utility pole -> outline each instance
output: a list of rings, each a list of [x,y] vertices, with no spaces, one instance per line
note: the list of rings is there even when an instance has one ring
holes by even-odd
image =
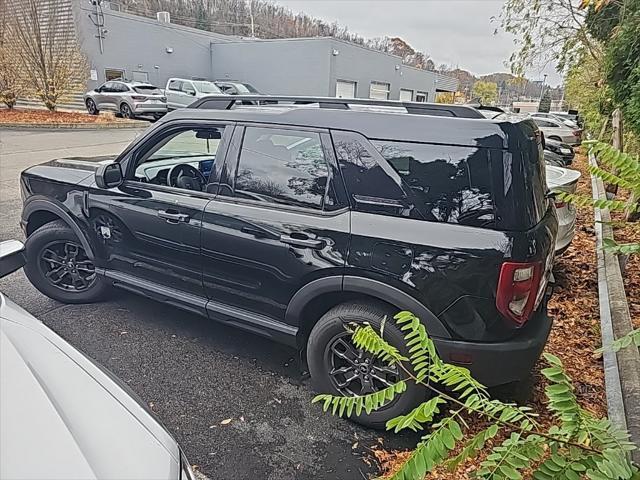
[[[543,96],[545,84],[546,82],[547,74],[544,74],[543,76],[543,80],[541,88],[540,99],[541,101]]]

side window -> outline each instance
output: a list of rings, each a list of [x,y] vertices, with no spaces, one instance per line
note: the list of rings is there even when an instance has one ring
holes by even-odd
[[[401,177],[412,193],[414,205],[426,220],[477,226],[486,226],[494,223],[494,212],[488,150],[469,147],[449,146],[380,140],[371,141],[381,154]]]
[[[554,127],[557,126],[548,121],[544,120],[537,119],[535,122],[539,127],[543,127],[547,128],[550,127]]]
[[[178,80],[171,80],[168,85],[168,89],[174,91],[180,91],[182,86],[182,82]]]
[[[110,93],[114,92],[114,82],[107,82],[102,86],[101,91],[102,92],[106,93]]]
[[[333,203],[335,199],[329,180],[329,170],[318,133],[284,129],[247,127],[242,142],[236,175],[233,195],[237,198],[248,199],[261,202],[275,203],[321,210],[326,204]]]
[[[203,191],[208,183],[209,176],[214,166],[218,149],[225,129],[225,126],[203,126],[203,127],[183,129],[171,132],[159,140],[139,157],[136,163],[132,180],[147,183]]]
[[[191,94],[195,94],[195,89],[192,83],[190,82],[182,82],[182,90],[184,93]]]
[[[123,93],[129,91],[129,87],[126,85],[122,83],[115,83],[115,91]]]

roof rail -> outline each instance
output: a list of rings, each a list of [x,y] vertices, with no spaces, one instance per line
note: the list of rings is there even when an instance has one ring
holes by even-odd
[[[304,96],[254,95],[209,95],[194,101],[188,108],[203,109],[232,110],[236,105],[246,105],[275,106],[284,104],[295,105],[318,104],[320,108],[348,110],[354,105],[394,107],[404,107],[409,114],[441,116],[482,119],[486,118],[472,106],[431,103],[409,102],[390,100],[382,100],[358,98],[347,99],[343,98]]]

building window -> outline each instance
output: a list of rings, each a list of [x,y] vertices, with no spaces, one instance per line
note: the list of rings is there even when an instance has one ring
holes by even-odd
[[[409,102],[413,101],[413,90],[405,89],[401,89],[400,92],[399,100],[405,102]]]
[[[427,92],[423,92],[420,91],[416,92],[416,102],[424,103],[428,102],[428,94]]]
[[[372,81],[370,85],[370,99],[388,100],[390,91],[390,84],[381,82]]]
[[[336,80],[336,98],[356,98],[356,86],[357,86],[356,82],[344,80]]]
[[[124,80],[125,76],[125,70],[117,69],[105,69],[105,81],[118,80]]]
[[[132,81],[147,83],[149,82],[148,73],[149,72],[135,71],[133,72],[132,73]]]

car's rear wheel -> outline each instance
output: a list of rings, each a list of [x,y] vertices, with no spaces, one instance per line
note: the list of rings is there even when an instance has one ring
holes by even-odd
[[[126,103],[122,103],[120,107],[120,113],[123,118],[125,118],[129,119],[134,117],[133,113],[130,106]]]
[[[395,313],[393,309],[383,304],[363,302],[349,302],[337,306],[329,311],[319,320],[310,333],[307,345],[307,361],[313,385],[317,392],[348,396],[361,395],[377,392],[407,377],[406,373],[398,366],[391,366],[354,346],[345,327],[350,323],[369,323],[377,330],[380,326],[383,318],[387,316],[384,332],[384,339],[399,349],[402,353],[407,354],[403,334],[391,319]],[[406,391],[382,408],[368,415],[364,414],[350,418],[363,425],[375,428],[384,428],[387,421],[410,410],[426,399],[426,390],[408,381]]]
[[[90,98],[86,100],[86,107],[89,114],[94,115],[98,115],[99,111],[94,101],[94,100]]]
[[[102,278],[97,276],[94,263],[88,256],[80,241],[68,225],[62,221],[58,220],[44,225],[31,234],[27,239],[26,244],[27,263],[24,268],[26,275],[34,286],[41,292],[49,297],[64,303],[90,303],[98,300],[103,297],[108,287]]]

